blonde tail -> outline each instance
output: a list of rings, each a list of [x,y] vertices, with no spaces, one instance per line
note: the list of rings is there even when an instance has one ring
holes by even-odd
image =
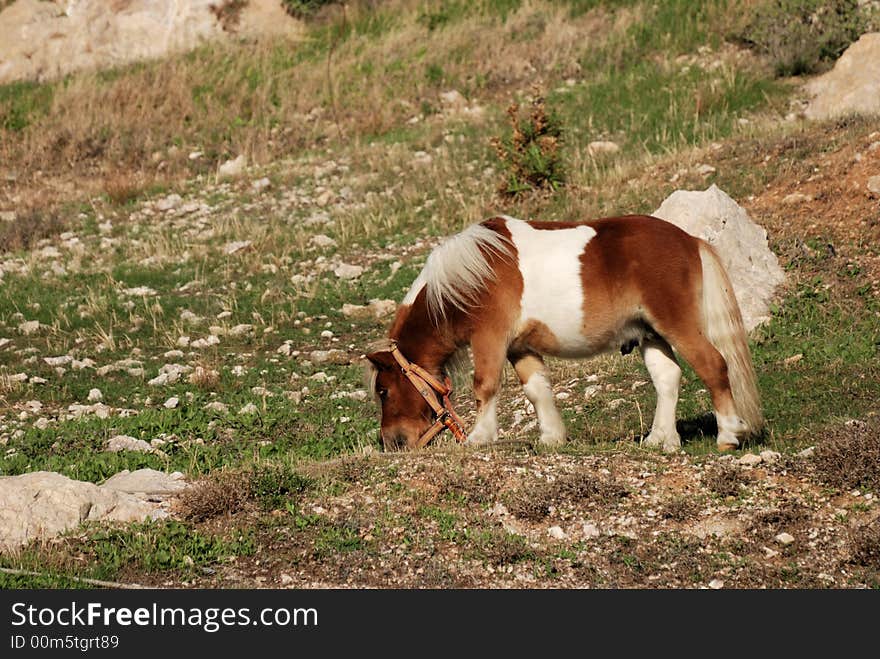
[[[764,423],[754,369],[744,325],[733,287],[716,251],[707,243],[701,241],[700,250],[703,281],[702,304],[704,326],[709,340],[725,359],[736,413],[745,425],[745,435],[755,435],[762,431]]]

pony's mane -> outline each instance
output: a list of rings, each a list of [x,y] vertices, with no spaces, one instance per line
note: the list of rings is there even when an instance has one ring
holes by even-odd
[[[429,315],[436,324],[445,319],[450,306],[463,310],[477,303],[479,294],[488,282],[494,280],[495,274],[488,261],[488,254],[494,253],[507,258],[512,257],[512,243],[508,238],[481,224],[475,224],[446,240],[431,252],[423,269],[403,303],[411,304],[423,285],[426,290],[426,302]]]

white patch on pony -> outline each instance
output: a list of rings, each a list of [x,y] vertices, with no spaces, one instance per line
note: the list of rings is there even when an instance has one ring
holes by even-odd
[[[481,409],[474,427],[467,439],[467,445],[481,445],[496,441],[498,437],[497,416],[497,396],[492,396]]]
[[[479,294],[487,282],[493,280],[495,275],[486,258],[486,251],[510,256],[510,244],[506,237],[480,224],[475,224],[446,240],[432,251],[423,269],[412,285],[402,304],[412,304],[423,287],[427,289],[427,304],[429,313],[435,321],[444,318],[450,306],[464,310],[477,302]]]
[[[519,268],[523,278],[523,292],[521,302],[521,314],[515,331],[519,331],[530,321],[538,321],[546,325],[555,336],[559,346],[558,356],[567,357],[583,356],[590,350],[583,333],[583,290],[580,258],[587,244],[597,233],[588,225],[565,229],[545,230],[535,229],[524,221],[505,216],[506,224],[518,253]]]
[[[566,432],[563,420],[555,404],[549,380],[543,372],[534,372],[523,386],[523,390],[529,400],[535,408],[541,433],[540,442],[546,446],[558,446],[564,443]]]

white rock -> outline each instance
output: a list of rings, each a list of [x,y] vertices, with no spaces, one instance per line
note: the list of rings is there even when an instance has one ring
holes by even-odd
[[[737,461],[738,464],[745,466],[754,466],[761,463],[763,460],[762,456],[757,454],[747,453],[739,458]]]
[[[127,296],[132,297],[147,297],[156,295],[157,292],[153,289],[149,287],[145,286],[140,286],[131,288],[123,289],[122,293]]]
[[[787,533],[783,532],[775,536],[774,538],[780,545],[786,546],[794,542],[795,538],[791,535]]]
[[[784,274],[775,255],[768,247],[766,230],[752,222],[745,210],[713,184],[705,191],[677,191],[670,195],[654,213],[657,217],[669,221],[695,236],[701,237],[716,248],[731,279],[747,330],[752,329],[769,318],[769,302],[776,288],[784,280]]]
[[[770,450],[765,450],[760,452],[760,456],[764,462],[769,464],[777,462],[781,458],[781,454],[777,452]]]
[[[248,403],[241,408],[238,413],[241,415],[252,415],[258,413],[258,409],[256,405],[252,403]]]
[[[363,274],[364,270],[361,266],[343,263],[340,263],[333,271],[338,278],[345,280],[352,280],[358,278]]]
[[[848,47],[835,64],[832,70],[808,82],[805,89],[813,97],[804,113],[808,119],[826,119],[855,113],[870,116],[880,114],[880,78],[877,74],[880,57],[880,32],[865,33],[853,44]]]
[[[123,450],[137,452],[152,452],[153,448],[148,442],[126,435],[117,435],[110,438],[106,444],[105,450],[111,452],[118,452]]]
[[[146,468],[131,472],[127,470],[118,473],[106,481],[101,487],[105,489],[119,492],[136,493],[151,495],[168,495],[177,493],[188,487],[187,483],[178,476],[179,471],[169,475],[153,469]]]
[[[90,402],[98,402],[103,400],[103,395],[99,388],[92,388],[89,392],[87,399]]]
[[[716,579],[712,579],[708,585],[710,589],[717,590],[723,588],[724,584],[723,580]]]
[[[30,335],[35,333],[40,330],[41,325],[39,321],[34,320],[22,322],[18,325],[18,329],[22,334],[26,335]]]
[[[234,337],[240,337],[254,332],[254,326],[250,324],[237,324],[228,331],[228,335]]]
[[[367,319],[372,318],[377,320],[394,313],[397,306],[393,300],[387,300],[372,299],[367,306],[345,303],[340,311],[345,317],[357,319]]]
[[[696,171],[699,175],[706,176],[713,174],[717,171],[715,167],[707,164],[701,164],[697,166]]]
[[[766,559],[771,559],[779,555],[780,552],[775,550],[768,547],[762,547]]]
[[[259,191],[263,190],[270,187],[271,183],[270,179],[266,177],[263,177],[252,182],[251,186],[254,190]]]
[[[324,248],[336,246],[336,241],[332,238],[323,234],[317,234],[311,238],[311,243],[317,247]]]
[[[613,154],[620,151],[620,146],[616,143],[612,141],[593,141],[588,144],[588,153],[593,156],[601,154]]]
[[[228,160],[219,166],[217,174],[219,179],[233,178],[241,175],[245,168],[247,163],[246,155],[242,154],[233,159]]]
[[[181,205],[182,199],[179,194],[171,194],[159,200],[155,204],[155,208],[160,211],[165,212],[175,209]]]
[[[231,255],[248,250],[252,247],[253,243],[249,240],[245,240],[241,241],[233,241],[224,245],[223,250],[224,254]]]
[[[866,186],[869,191],[875,194],[880,194],[880,175],[876,175],[869,177]]]
[[[173,409],[178,407],[180,401],[178,397],[169,397],[162,405],[167,409]]]
[[[569,399],[571,395],[569,392],[562,391],[557,393],[556,392],[555,397],[559,400],[565,400]]]
[[[549,527],[547,531],[548,535],[555,539],[560,540],[566,539],[567,535],[561,527],[557,525]]]
[[[290,356],[292,350],[292,346],[290,342],[286,342],[280,346],[276,349],[276,353],[285,356]]]
[[[321,338],[329,339],[333,337],[334,335],[332,331],[328,330],[324,330],[320,333]]]
[[[583,536],[588,539],[592,539],[600,536],[600,532],[598,528],[595,524],[591,523],[584,523],[582,529]]]
[[[782,203],[786,205],[794,205],[802,203],[809,202],[813,200],[813,196],[803,193],[796,192],[787,195],[782,199]]]
[[[18,476],[0,477],[0,500],[3,504],[0,508],[0,552],[13,551],[32,540],[47,539],[65,531],[76,528],[81,522],[108,520],[127,522],[145,520],[157,510],[157,506],[140,500],[129,494],[106,489],[87,482],[76,481],[54,472],[39,471]]]
[[[219,412],[224,414],[228,412],[228,406],[220,401],[214,401],[205,405],[205,409],[211,411]]]
[[[811,446],[804,449],[798,452],[797,455],[802,458],[809,458],[813,456],[815,452],[815,446]]]
[[[457,90],[453,89],[439,94],[439,98],[442,105],[446,108],[460,110],[467,106],[467,101],[463,95]]]
[[[309,358],[312,363],[317,364],[330,364],[347,365],[350,361],[347,353],[338,349],[331,349],[329,350],[316,350],[309,353]]]
[[[47,365],[55,367],[58,366],[63,366],[69,364],[73,361],[72,357],[68,355],[61,355],[63,356],[51,357],[44,357],[43,360]]]

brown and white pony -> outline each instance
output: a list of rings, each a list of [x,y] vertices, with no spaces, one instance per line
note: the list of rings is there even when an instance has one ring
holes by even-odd
[[[715,250],[709,244],[660,219],[647,216],[629,216],[582,222],[527,222],[502,215],[471,226],[442,243],[432,253],[399,308],[389,334],[389,345],[366,356],[373,366],[374,390],[382,406],[381,434],[386,450],[423,446],[429,428],[439,426],[437,397],[429,404],[426,381],[443,382],[452,357],[469,344],[473,357],[477,418],[466,444],[483,444],[497,439],[496,403],[504,364],[509,360],[536,411],[543,445],[556,446],[565,442],[566,430],[554,400],[542,355],[580,359],[615,349],[627,353],[638,345],[658,395],[651,431],[644,443],[672,452],[681,446],[675,418],[681,372],[673,349],[691,365],[710,391],[718,425],[717,444],[722,451],[736,448],[742,438],[761,431],[763,422],[755,376],[741,315],[731,284]],[[408,376],[412,364],[421,366],[422,379]]]

